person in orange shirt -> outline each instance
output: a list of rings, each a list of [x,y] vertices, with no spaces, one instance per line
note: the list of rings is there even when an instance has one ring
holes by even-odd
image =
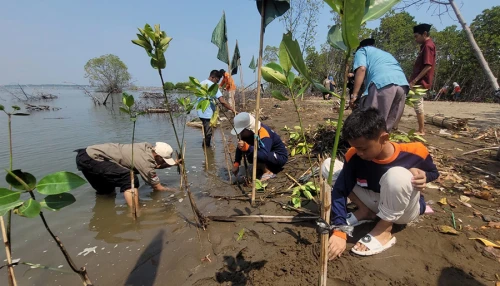
[[[223,78],[220,84],[220,86],[224,91],[228,91],[229,95],[229,99],[228,102],[231,107],[235,108],[235,98],[236,86],[234,81],[231,75],[223,69],[221,69],[219,73],[223,74]]]

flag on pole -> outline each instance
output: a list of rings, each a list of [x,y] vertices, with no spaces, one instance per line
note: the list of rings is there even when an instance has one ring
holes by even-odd
[[[249,68],[253,70],[254,74],[257,67],[255,63],[254,55],[253,57],[252,55],[252,59],[250,63]]]
[[[217,25],[214,30],[212,34],[211,42],[216,45],[219,49],[218,51],[217,58],[223,62],[229,65],[228,58],[229,58],[228,53],[226,42],[227,42],[227,30],[226,25],[225,14],[223,13],[222,17]]]
[[[264,7],[265,13],[264,28],[276,18],[277,18],[284,14],[290,7],[290,0],[267,0]],[[257,0],[256,2],[258,11],[262,16],[262,10],[261,12],[262,5],[262,1],[265,1],[263,0]]]
[[[238,43],[236,43],[233,56],[230,67],[231,69],[231,75],[233,75],[237,74],[238,68],[238,67],[240,64],[240,54],[238,46]]]

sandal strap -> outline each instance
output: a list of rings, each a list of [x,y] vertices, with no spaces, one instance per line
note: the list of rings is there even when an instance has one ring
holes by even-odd
[[[374,237],[370,234],[367,234],[358,241],[359,242],[364,245],[370,250],[378,249],[379,248],[383,247],[383,245]]]

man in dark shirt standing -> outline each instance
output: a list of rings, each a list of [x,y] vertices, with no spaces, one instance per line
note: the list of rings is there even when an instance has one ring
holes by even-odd
[[[433,81],[434,75],[436,52],[435,44],[430,37],[430,32],[431,24],[421,24],[414,27],[414,36],[417,43],[421,45],[419,53],[414,65],[412,76],[410,78],[410,88],[416,85],[420,85],[426,89],[430,89]],[[424,122],[424,116],[423,97],[421,100],[414,103],[414,108],[417,115],[418,125],[418,130],[417,134],[421,135],[425,135]]]

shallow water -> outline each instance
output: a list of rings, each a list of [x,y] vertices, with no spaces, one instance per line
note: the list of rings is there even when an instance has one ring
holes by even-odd
[[[196,230],[189,225],[192,215],[188,200],[183,193],[154,193],[141,181],[140,198],[143,211],[137,223],[131,219],[122,195],[110,196],[97,196],[88,183],[72,192],[76,199],[74,204],[56,213],[44,212],[52,229],[61,239],[78,266],[86,266],[95,285],[152,285],[160,268],[162,277],[172,277],[172,283],[163,280],[161,285],[176,285],[196,270],[179,268],[177,262],[190,259],[183,249],[196,247]],[[76,168],[74,150],[94,144],[110,142],[129,143],[131,136],[131,124],[127,117],[118,111],[122,95],[115,95],[109,107],[97,106],[79,89],[72,87],[45,87],[43,91],[58,95],[59,99],[31,103],[63,108],[57,111],[35,111],[28,117],[13,117],[14,169],[20,169],[32,173],[39,179],[50,173],[63,170],[79,173]],[[14,216],[12,238],[14,260],[20,258],[23,262],[37,263],[64,271],[71,271],[59,250],[46,231],[38,218],[31,219]],[[203,212],[207,213],[215,208],[214,204],[202,196],[201,189],[206,189],[210,180],[205,173],[203,149],[200,130],[187,127],[185,137],[187,142],[186,163],[192,188]],[[173,146],[177,146],[167,113],[138,118],[136,129],[136,142],[148,142],[165,141]],[[78,277],[74,274],[16,266],[16,273],[19,285],[81,285]],[[6,115],[0,117],[0,129],[3,135],[0,139],[0,167],[8,168],[9,159]],[[209,151],[209,172],[224,176],[223,153],[218,148]],[[179,178],[176,168],[157,171],[162,183],[172,187],[178,186]],[[162,251],[170,252],[177,258],[167,261],[159,261]],[[0,271],[0,285],[6,285],[6,267]],[[94,248],[95,253],[77,255],[85,249]],[[42,90],[40,86],[25,89],[29,93]],[[0,98],[9,99],[10,95],[0,89]],[[144,269],[153,271],[144,283]],[[142,266],[142,271],[139,277],[134,276],[134,270]],[[3,249],[0,253],[0,262],[6,258]],[[0,101],[6,108],[12,104],[8,101]],[[7,186],[3,178],[0,182],[1,187]],[[5,172],[0,170],[0,178],[5,177]],[[132,92],[137,100],[140,94]],[[220,139],[214,144],[220,146]],[[21,106],[20,102],[11,102]]]

